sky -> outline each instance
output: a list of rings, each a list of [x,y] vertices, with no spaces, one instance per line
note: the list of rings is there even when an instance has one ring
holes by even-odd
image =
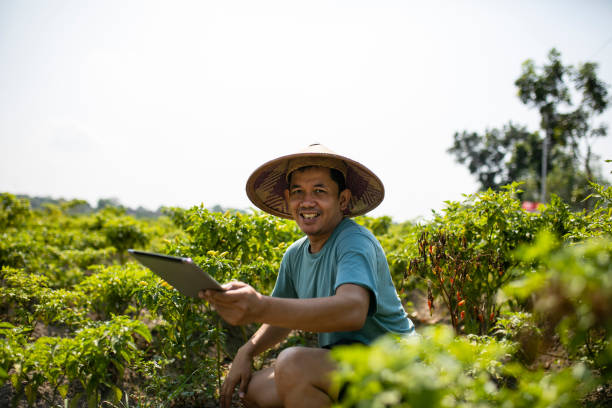
[[[563,64],[599,63],[598,77],[612,85],[612,1],[523,0],[441,1],[250,1],[164,1],[0,0],[0,192],[87,200],[94,206],[99,198],[115,198],[129,207],[216,205],[244,209],[253,208],[245,193],[245,182],[253,170],[267,161],[317,142],[365,165],[380,177],[386,188],[385,201],[369,215],[388,215],[398,222],[430,216],[432,210],[443,209],[445,200],[459,200],[478,189],[474,177],[447,152],[457,131],[481,132],[512,122],[538,130],[538,113],[520,103],[514,83],[526,58],[543,65],[550,48],[558,48]],[[603,159],[612,159],[612,135],[593,144],[607,175],[612,169]],[[612,125],[612,108],[596,120]]]

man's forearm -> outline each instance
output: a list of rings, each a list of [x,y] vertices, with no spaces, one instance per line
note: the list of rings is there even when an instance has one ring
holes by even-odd
[[[304,330],[314,332],[353,331],[360,329],[364,324],[367,317],[371,295],[368,289],[355,284],[342,284],[333,296],[318,298],[296,299],[277,298],[261,295],[250,286],[242,282],[231,282],[223,286],[225,291],[217,291],[207,290],[199,295],[207,299],[225,320],[234,325],[239,325],[257,322],[280,328]],[[253,337],[254,342],[251,346],[257,346],[259,342],[264,340],[268,344],[268,336],[277,342],[277,331],[271,331],[263,340],[257,340],[258,336]],[[261,331],[267,333],[268,329],[264,327]],[[282,334],[288,335],[288,330]]]
[[[313,332],[352,331],[360,329],[365,322],[369,304],[369,295],[365,289],[355,285],[343,285],[335,296],[321,298],[299,299],[291,299],[268,297],[264,297],[263,302],[264,306],[257,320],[274,326]]]
[[[246,353],[252,358],[273,347],[287,337],[291,329],[273,326],[264,323],[256,332],[241,348]]]

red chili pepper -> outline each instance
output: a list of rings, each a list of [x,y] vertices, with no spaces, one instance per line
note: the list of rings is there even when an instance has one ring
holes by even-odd
[[[465,304],[465,300],[461,300],[460,302],[459,300],[458,306],[464,306]]]
[[[465,311],[461,311],[460,314],[461,320],[464,320],[465,316]]]
[[[483,322],[484,320],[484,318],[482,314],[478,314],[478,318],[480,322]]]
[[[495,317],[495,313],[493,311],[490,315],[490,321],[493,321]]]
[[[459,301],[463,300],[462,299],[461,295],[459,291],[457,291],[456,296],[457,296],[457,300]]]

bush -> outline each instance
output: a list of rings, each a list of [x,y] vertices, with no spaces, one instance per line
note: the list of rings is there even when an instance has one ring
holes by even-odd
[[[574,407],[589,388],[590,380],[589,372],[580,365],[554,373],[527,370],[511,358],[516,346],[511,343],[484,336],[455,337],[453,329],[443,326],[425,328],[421,337],[417,336],[399,341],[391,337],[383,338],[370,347],[352,346],[335,349],[332,353],[340,368],[334,376],[334,383],[337,388],[346,387],[345,397],[335,406],[342,407],[458,407]]]
[[[449,311],[453,327],[457,330],[461,328],[468,333],[487,334],[499,311],[495,298],[498,290],[515,276],[506,272],[519,263],[513,252],[520,244],[530,242],[537,232],[539,225],[537,217],[522,210],[519,201],[514,198],[517,192],[516,185],[511,185],[503,192],[490,191],[469,196],[463,203],[449,202],[443,215],[436,214],[434,221],[423,227],[417,243],[418,255],[411,260],[408,270],[410,274],[415,274],[427,282],[428,289],[429,309],[435,307],[435,297],[441,298],[445,308]]]
[[[548,337],[556,332],[569,353],[570,358],[586,362],[600,372],[604,380],[612,380],[612,240],[608,238],[593,238],[574,245],[563,245],[550,234],[541,234],[535,245],[523,248],[518,252],[525,261],[537,262],[537,269],[527,272],[524,278],[508,285],[504,290],[506,295],[523,299],[529,296],[534,297],[534,310]]]

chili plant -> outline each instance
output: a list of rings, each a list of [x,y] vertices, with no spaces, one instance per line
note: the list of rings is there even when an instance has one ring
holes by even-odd
[[[536,232],[535,216],[527,213],[520,208],[520,203],[512,197],[516,194],[516,185],[511,185],[505,192],[496,192],[490,191],[470,196],[464,203],[452,202],[447,203],[444,216],[438,214],[432,223],[424,227],[417,243],[418,255],[411,260],[406,275],[415,274],[426,280],[428,287],[428,307],[433,309],[436,296],[441,298],[450,315],[452,325],[457,330],[463,329],[467,333],[487,333],[499,312],[495,297],[499,289],[514,277],[508,271],[519,262],[513,255],[514,249],[523,242],[531,241]]]

